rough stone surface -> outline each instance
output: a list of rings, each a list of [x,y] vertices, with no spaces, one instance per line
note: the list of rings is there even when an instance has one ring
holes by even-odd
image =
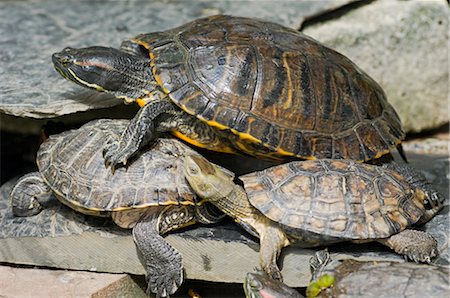
[[[336,19],[310,26],[304,29],[304,33],[309,35],[347,56],[381,84],[389,99],[400,115],[406,132],[414,132],[437,127],[449,121],[448,99],[449,89],[448,37],[449,27],[449,7],[445,0],[430,0],[428,1],[375,1],[370,4],[350,12]]]
[[[138,298],[143,297],[148,297],[145,293],[129,276],[122,274],[114,274],[72,271],[24,268],[17,268],[4,266],[0,266],[0,297],[77,297],[81,298],[96,297],[134,297]]]
[[[132,37],[140,33],[169,29],[200,17],[217,14],[231,14],[241,16],[257,17],[280,23],[298,29],[305,17],[315,15],[348,3],[354,0],[284,1],[282,6],[276,1],[203,1],[188,0],[184,1],[145,1],[141,0],[121,1],[108,0],[92,1],[28,1],[16,2],[10,1],[0,2],[0,82],[0,112],[22,117],[45,118],[119,104],[121,102],[105,94],[91,91],[66,81],[54,71],[51,61],[51,54],[68,46],[77,47],[100,45],[118,47],[122,40]]]

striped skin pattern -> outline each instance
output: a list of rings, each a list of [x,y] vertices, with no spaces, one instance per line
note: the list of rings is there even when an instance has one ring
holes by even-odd
[[[138,156],[140,162],[131,162],[127,168],[118,168],[113,175],[110,169],[105,167],[102,152],[104,146],[108,140],[108,136],[121,133],[130,122],[125,120],[111,120],[103,119],[90,122],[79,129],[52,136],[40,146],[37,156],[38,169],[46,182],[58,196],[61,201],[76,210],[86,214],[100,216],[113,216],[114,221],[120,226],[128,228],[142,217],[143,212],[151,206],[174,205],[194,205],[194,193],[186,182],[181,168],[184,154],[196,154],[192,149],[175,139],[157,139],[151,150],[147,150]]]
[[[423,200],[425,195],[422,191],[411,186],[404,178],[394,171],[372,165],[362,164],[351,161],[327,160],[293,162],[270,168],[263,171],[251,173],[240,177],[243,182],[249,200],[261,213],[273,221],[281,224],[288,234],[300,244],[307,246],[317,245],[346,240],[362,240],[386,238],[403,230],[417,222],[425,211]]]
[[[194,115],[230,138],[238,149],[252,155],[274,158],[286,156],[306,158],[343,158],[361,161],[377,158],[386,153],[405,137],[399,117],[387,100],[381,87],[347,58],[297,31],[272,23],[251,19],[226,16],[214,16],[195,21],[167,31],[140,35],[132,40],[149,50],[152,70],[156,81],[175,103],[187,113]]]

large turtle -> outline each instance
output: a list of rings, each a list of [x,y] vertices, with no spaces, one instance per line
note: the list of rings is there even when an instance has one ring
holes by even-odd
[[[51,136],[41,145],[37,155],[37,163],[39,171],[23,176],[14,187],[11,194],[13,213],[18,216],[29,216],[39,213],[42,207],[39,201],[47,200],[51,193],[55,193],[61,202],[76,210],[85,214],[112,218],[117,225],[124,228],[133,228],[133,237],[139,252],[143,258],[148,276],[148,290],[162,297],[174,293],[183,280],[183,269],[180,253],[163,239],[160,235],[197,222],[210,223],[219,220],[221,215],[207,204],[198,204],[194,202],[195,194],[184,178],[182,167],[184,154],[196,154],[192,149],[175,139],[159,139],[150,150],[137,156],[137,160],[126,169],[118,169],[114,175],[104,167],[104,160],[102,156],[102,148],[110,136],[121,133],[128,124],[127,120],[104,120],[91,121],[78,129]]]
[[[234,183],[233,178],[202,157],[191,156],[185,158],[185,175],[190,184],[198,195],[214,204],[221,210],[233,218],[250,233],[260,238],[260,266],[270,277],[281,279],[281,274],[276,262],[282,248],[289,245],[304,247],[311,247],[345,241],[362,242],[377,241],[385,245],[415,261],[428,262],[437,254],[437,241],[427,232],[408,229],[414,225],[424,223],[433,217],[442,206],[441,198],[421,174],[409,167],[392,163],[382,167],[360,163],[350,160],[332,160],[296,161],[241,176],[243,187]]]
[[[88,88],[111,93],[127,102],[136,102],[142,107],[120,138],[106,147],[105,158],[113,167],[126,162],[137,150],[156,137],[155,132],[170,131],[178,137],[200,147],[223,152],[241,152],[266,159],[319,158],[342,158],[363,161],[372,160],[386,153],[404,138],[400,120],[380,86],[347,58],[299,32],[273,23],[247,18],[218,15],[197,20],[167,31],[142,34],[123,42],[119,49],[98,46],[78,49],[68,48],[52,56],[54,66],[63,77]]]

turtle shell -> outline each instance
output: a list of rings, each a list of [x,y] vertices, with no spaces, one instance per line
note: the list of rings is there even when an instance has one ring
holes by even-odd
[[[397,172],[380,167],[358,163],[348,160],[317,160],[313,161],[297,161],[241,176],[246,191],[251,204],[268,218],[284,226],[295,234],[309,233],[319,235],[319,239],[328,237],[343,240],[360,240],[385,238],[401,231],[417,222],[426,211],[423,200],[425,195],[422,191],[414,188]]]
[[[325,267],[323,273],[336,277],[332,287],[325,289],[316,297],[320,298],[327,297],[338,297],[345,293],[345,297],[361,297],[366,296],[370,289],[373,289],[372,294],[383,297],[447,297],[450,290],[450,285],[448,281],[448,277],[450,272],[448,267],[431,265],[417,264],[409,262],[401,263],[397,262],[375,261],[370,261],[362,262],[350,259],[333,262]]]
[[[151,150],[138,154],[136,162],[130,162],[127,168],[117,168],[113,175],[111,170],[105,166],[102,151],[111,136],[122,133],[128,125],[129,120],[111,120],[103,119],[92,121],[76,130],[67,131],[57,135],[53,135],[42,144],[37,155],[38,168],[44,179],[62,202],[77,210],[86,214],[101,216],[109,216],[114,211],[130,211],[152,206],[169,205],[193,205],[195,195],[186,181],[182,170],[184,154],[197,154],[182,142],[172,138],[160,138],[153,144]]]
[[[214,16],[197,20],[177,28],[166,31],[139,35],[131,40],[149,50],[151,68],[156,80],[175,104],[185,111],[212,126],[231,135],[237,148],[252,155],[261,155],[270,158],[289,156],[311,159],[318,158],[344,158],[362,161],[379,157],[405,138],[399,117],[387,100],[381,87],[347,58],[299,32],[273,23],[253,19],[227,16]]]

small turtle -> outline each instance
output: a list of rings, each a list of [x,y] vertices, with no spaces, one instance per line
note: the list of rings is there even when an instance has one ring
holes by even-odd
[[[211,202],[222,211],[233,218],[249,232],[260,238],[260,266],[270,277],[281,279],[281,274],[276,262],[282,248],[289,245],[301,247],[311,247],[346,241],[360,242],[377,241],[406,256],[415,261],[428,262],[437,254],[437,242],[431,235],[425,232],[408,229],[414,225],[424,223],[437,213],[442,205],[441,199],[424,177],[409,167],[391,164],[382,167],[360,163],[349,160],[330,160],[296,161],[241,176],[243,187],[234,183],[231,177],[203,158],[198,156],[185,157],[185,176],[198,196]]]
[[[37,214],[42,210],[41,202],[46,201],[53,192],[62,203],[84,214],[112,218],[117,225],[123,228],[133,228],[133,237],[137,247],[144,260],[148,278],[148,292],[153,292],[162,297],[167,296],[175,292],[183,280],[183,270],[180,253],[163,239],[161,235],[173,230],[198,222],[211,223],[220,219],[220,214],[207,204],[198,204],[194,202],[195,194],[184,178],[182,167],[184,154],[196,154],[192,149],[175,139],[159,139],[151,149],[141,154],[135,162],[126,169],[118,169],[114,175],[104,167],[104,160],[102,156],[103,147],[108,138],[121,133],[128,124],[128,120],[108,120],[104,119],[90,122],[78,129],[51,136],[41,145],[37,155],[37,163],[39,171],[25,175],[16,184],[10,194],[14,216],[29,216]]]
[[[406,263],[371,261],[367,261],[363,262],[350,259],[337,261],[331,260],[327,250],[321,250],[310,260],[312,271],[312,281],[306,292],[308,298],[319,297],[345,297],[349,298],[364,297],[385,298],[396,297],[422,298],[425,297],[448,297],[450,292],[450,286],[448,277],[450,273],[449,268],[430,265]],[[327,286],[319,288],[314,286],[319,281],[327,276],[332,277],[333,282]]]
[[[435,297],[447,297],[450,292],[450,286],[448,278],[450,272],[447,267],[419,264],[377,261],[358,261],[351,259],[332,261],[326,249],[317,252],[315,256],[311,258],[312,280],[306,291],[306,298],[323,297],[344,297],[348,298],[371,297],[377,298],[406,297],[412,298]],[[246,298],[299,298],[304,296],[280,281],[270,278],[263,272],[251,272],[246,275],[244,282],[244,289]]]
[[[341,158],[365,161],[380,157],[401,142],[405,135],[399,117],[387,100],[382,88],[371,78],[347,58],[298,31],[273,23],[247,18],[218,15],[200,19],[166,31],[142,34],[123,42],[119,49],[96,46],[78,49],[67,48],[52,57],[55,68],[65,78],[85,87],[110,93],[128,102],[137,102],[142,108],[131,122],[123,136],[105,147],[105,160],[114,167],[124,163],[140,148],[156,137],[157,132],[170,131],[176,136],[194,145],[216,151],[234,153],[239,152],[266,159],[319,158]]]

